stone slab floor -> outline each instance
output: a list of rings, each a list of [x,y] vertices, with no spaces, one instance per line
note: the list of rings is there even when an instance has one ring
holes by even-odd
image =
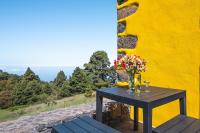
[[[36,115],[30,116],[25,116],[20,118],[16,120],[9,121],[0,123],[0,133],[49,133],[51,132],[51,128],[52,126],[60,123],[65,119],[69,119],[69,120],[75,117],[83,115],[91,115],[96,109],[96,105],[95,103],[92,103],[88,104],[84,104],[61,109],[54,110],[49,112],[44,112]],[[121,122],[113,123],[112,125],[108,125],[122,132],[123,133],[133,133],[133,122],[131,121],[127,121],[125,122]],[[140,125],[139,131],[135,132],[136,133],[142,133],[142,126]],[[111,100],[105,99],[104,100],[104,105],[108,102]]]
[[[111,124],[113,125],[109,125],[112,127],[123,133],[143,133],[143,125],[141,124],[139,124],[139,128],[138,131],[134,131],[133,128],[133,121],[131,120],[129,121],[122,122]]]

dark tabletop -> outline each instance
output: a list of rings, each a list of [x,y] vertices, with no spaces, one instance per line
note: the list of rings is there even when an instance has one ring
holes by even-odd
[[[116,100],[120,102],[126,101],[127,104],[131,104],[131,100],[133,102],[135,102],[140,105],[142,104],[149,103],[147,104],[151,103],[155,104],[152,106],[157,106],[156,102],[161,103],[162,103],[162,100],[166,101],[166,99],[171,99],[171,102],[174,98],[174,100],[181,95],[185,96],[185,90],[181,90],[168,88],[164,88],[152,86],[149,86],[148,89],[151,92],[147,92],[141,91],[141,93],[140,94],[136,94],[132,92],[128,91],[128,89],[127,88],[123,88],[117,87],[101,89],[97,90],[98,95],[103,95],[101,96],[109,98],[115,100]],[[141,87],[144,88],[144,86]]]

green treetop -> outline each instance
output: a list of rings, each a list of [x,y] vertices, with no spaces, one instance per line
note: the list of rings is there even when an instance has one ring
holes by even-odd
[[[37,75],[28,67],[24,75],[23,74],[23,79],[30,81],[37,80],[39,81],[40,79],[38,75]]]
[[[76,67],[73,73],[71,78],[70,79],[70,84],[72,93],[84,93],[86,89],[90,88],[91,89],[95,88],[94,87],[90,79],[86,74],[84,70],[79,68],[80,67]]]
[[[108,83],[109,82],[108,79],[110,68],[110,62],[106,52],[104,51],[98,51],[94,53],[93,54],[90,58],[90,59],[89,63],[85,64],[84,63],[85,70],[87,74],[87,76],[89,76],[92,80],[94,84],[98,87],[102,85],[102,86],[106,86]]]
[[[58,87],[62,87],[64,83],[67,79],[65,74],[64,71],[60,71],[57,75],[57,76],[54,81],[54,84]]]

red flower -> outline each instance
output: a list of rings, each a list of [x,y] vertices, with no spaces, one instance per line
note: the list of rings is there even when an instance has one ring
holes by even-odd
[[[115,60],[114,61],[114,65],[115,69],[119,69],[120,71],[120,69],[125,70],[128,72],[129,70],[129,72],[131,71],[135,73],[136,72],[140,72],[145,71],[145,68],[146,64],[145,60],[141,59],[140,56],[132,55],[127,55],[119,59]]]
[[[114,66],[116,69],[118,65],[118,61],[114,60]]]
[[[114,65],[116,65],[117,61],[115,59],[114,61]]]
[[[122,68],[125,69],[126,69],[126,64],[123,60],[122,62]]]

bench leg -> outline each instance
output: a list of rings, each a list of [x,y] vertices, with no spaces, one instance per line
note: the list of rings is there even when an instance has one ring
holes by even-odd
[[[138,107],[134,106],[134,131],[137,131],[138,129]]]

